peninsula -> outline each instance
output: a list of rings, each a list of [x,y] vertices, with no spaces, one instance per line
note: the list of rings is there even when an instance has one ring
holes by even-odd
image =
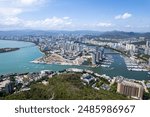
[[[2,53],[14,51],[21,49],[19,48],[0,48],[0,53]]]

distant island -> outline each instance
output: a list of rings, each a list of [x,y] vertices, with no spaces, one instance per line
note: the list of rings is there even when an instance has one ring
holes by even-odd
[[[0,53],[2,53],[14,51],[21,49],[19,48],[0,48]]]

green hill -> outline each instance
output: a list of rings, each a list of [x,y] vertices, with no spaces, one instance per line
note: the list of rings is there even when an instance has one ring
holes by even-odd
[[[40,82],[32,84],[30,87],[31,89],[30,91],[26,91],[13,94],[6,97],[3,99],[12,99],[27,100],[25,99],[32,100],[47,100],[51,99],[58,100],[112,100],[119,100],[128,99],[124,96],[110,91],[108,91],[101,89],[99,91],[94,89],[90,86],[84,86],[80,79],[81,74],[68,73],[66,74],[62,74],[54,76],[47,81],[50,82],[46,85]]]

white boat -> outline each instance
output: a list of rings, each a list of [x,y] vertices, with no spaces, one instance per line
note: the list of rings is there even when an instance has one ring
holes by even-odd
[[[115,68],[113,67],[109,69],[113,70]]]
[[[132,68],[132,71],[149,71],[146,69],[134,68]]]
[[[108,65],[100,65],[103,67],[111,67]]]

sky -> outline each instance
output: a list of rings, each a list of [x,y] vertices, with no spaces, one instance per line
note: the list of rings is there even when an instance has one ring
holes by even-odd
[[[0,0],[0,30],[20,30],[24,29],[45,30],[88,30],[105,31],[109,31],[118,30],[123,31],[146,32],[150,32],[150,0]]]

